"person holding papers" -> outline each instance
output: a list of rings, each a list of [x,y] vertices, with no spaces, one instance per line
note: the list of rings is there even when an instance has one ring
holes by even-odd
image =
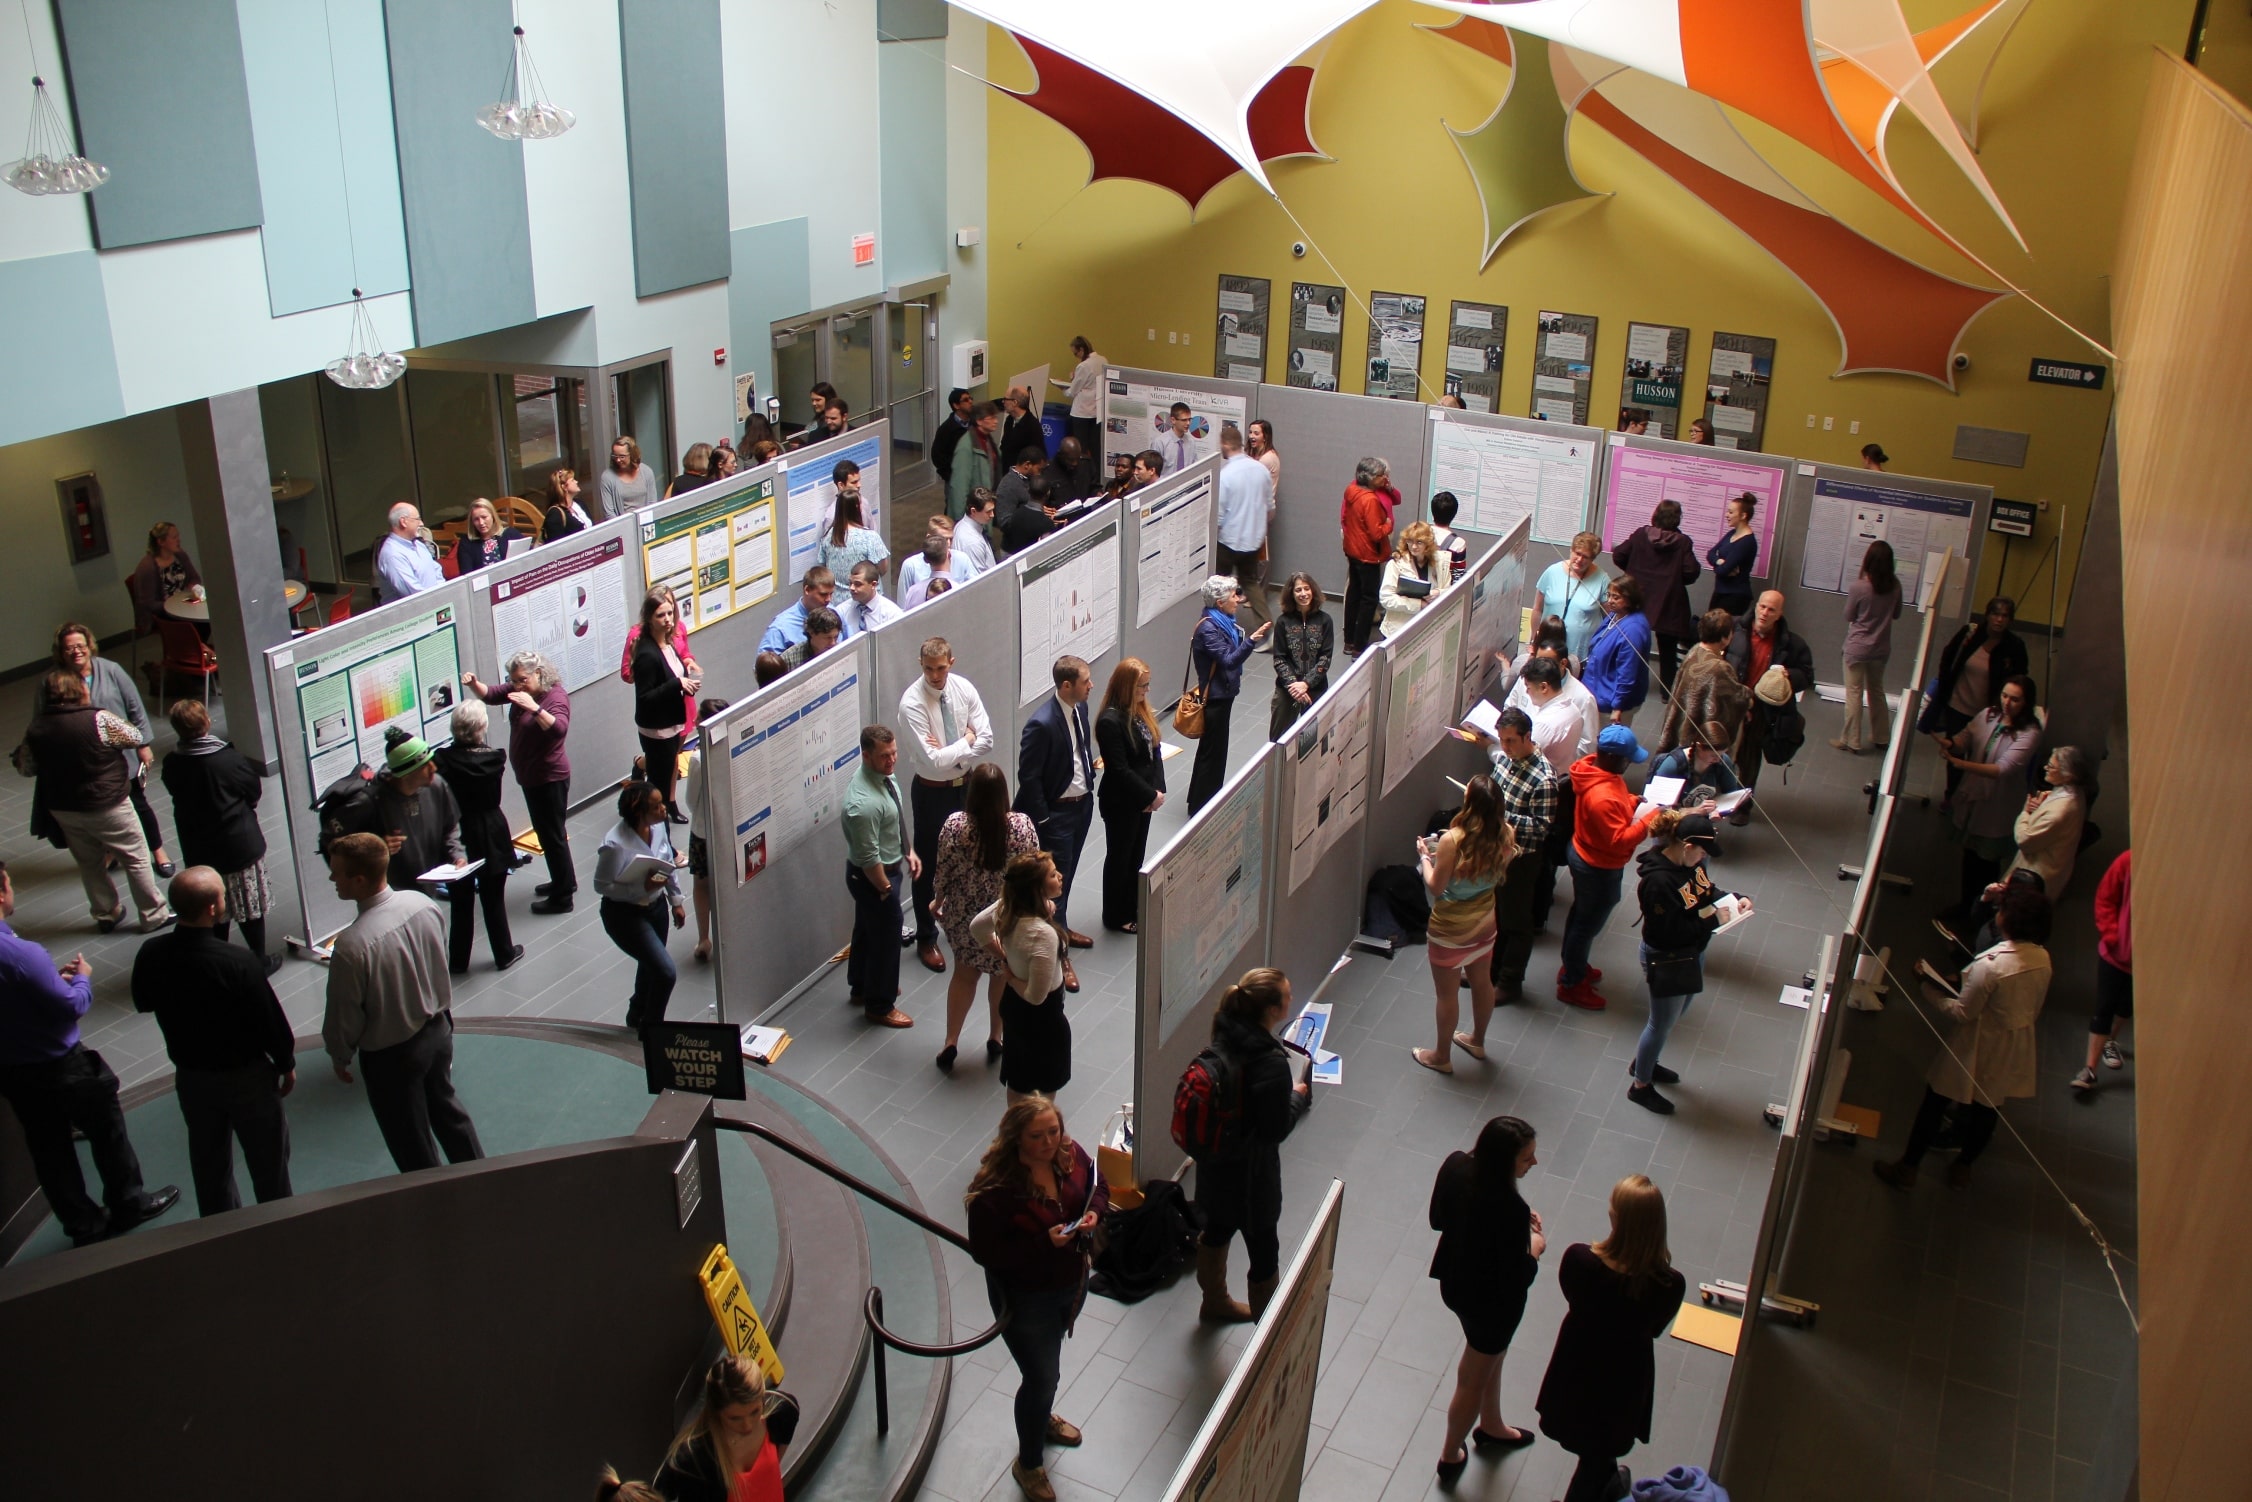
[[[1637,812],[1638,798],[1626,788],[1623,775],[1628,766],[1645,761],[1649,755],[1626,725],[1605,726],[1594,754],[1575,762],[1569,775],[1574,792],[1574,837],[1567,859],[1574,878],[1574,900],[1565,924],[1557,995],[1561,1003],[1595,1012],[1607,1008],[1607,999],[1593,989],[1603,973],[1588,963],[1591,946],[1621,898],[1624,871],[1661,811]],[[1709,816],[1710,806],[1698,810]]]
[[[1544,931],[1553,906],[1556,872],[1567,863],[1575,828],[1575,801],[1569,774],[1572,764],[1595,749],[1600,728],[1592,697],[1553,658],[1537,655],[1526,666],[1510,696],[1507,708],[1530,714],[1533,742],[1554,772],[1556,797],[1553,814],[1535,860],[1529,919],[1533,933]],[[1567,696],[1575,690],[1579,697],[1576,701]]]
[[[1729,744],[1724,725],[1709,721],[1700,735],[1655,761],[1644,791],[1645,800],[1661,807],[1689,807],[1713,799],[1718,814],[1726,814],[1743,802],[1728,795],[1746,793],[1729,756],[1721,748]],[[1708,854],[1717,859],[1722,853],[1717,841],[1708,846]],[[1671,791],[1672,798],[1660,796]]]
[[[458,866],[465,861],[457,804],[448,787],[438,781],[431,747],[399,725],[385,731],[385,765],[375,778],[377,801],[377,832],[384,838],[390,855],[387,883],[393,890],[426,890],[419,885],[425,873],[444,866]]]
[[[1651,625],[1643,610],[1644,598],[1640,584],[1629,575],[1613,580],[1606,594],[1604,608],[1608,618],[1591,640],[1581,674],[1603,714],[1614,724],[1628,726],[1647,697],[1649,685],[1648,659],[1652,637]]]
[[[628,1027],[644,1034],[649,1026],[662,1020],[678,975],[668,951],[667,907],[673,928],[685,927],[687,915],[678,883],[679,860],[670,841],[664,794],[646,781],[626,782],[617,800],[619,819],[602,841],[593,876],[603,928],[616,946],[636,962],[635,984],[625,1020]]]
[[[467,863],[475,867],[450,883],[452,917],[449,941],[449,967],[452,975],[466,974],[474,943],[477,907],[482,904],[487,934],[497,969],[506,971],[524,957],[524,947],[512,942],[505,902],[505,888],[514,848],[508,818],[501,808],[502,779],[508,763],[505,751],[488,745],[489,714],[481,698],[469,698],[455,707],[451,719],[452,742],[433,754],[433,765],[461,811],[461,839]]]
[[[515,528],[502,526],[496,508],[491,500],[480,496],[469,504],[465,533],[455,543],[454,556],[457,573],[464,576],[502,561],[508,555],[508,545],[527,535]]]
[[[1713,933],[1740,914],[1750,914],[1750,900],[1723,893],[1712,881],[1705,861],[1718,839],[1710,817],[1667,810],[1655,814],[1650,828],[1663,841],[1640,856],[1637,896],[1643,922],[1640,958],[1649,993],[1649,1013],[1632,1062],[1628,1099],[1657,1114],[1672,1114],[1676,1108],[1655,1086],[1679,1082],[1678,1074],[1657,1062],[1669,1034],[1703,985],[1701,957]]]
[[[1291,983],[1281,970],[1262,966],[1248,971],[1224,992],[1213,1018],[1210,1045],[1234,1080],[1235,1119],[1215,1151],[1198,1158],[1196,1204],[1203,1226],[1197,1250],[1197,1280],[1202,1296],[1198,1319],[1205,1322],[1244,1322],[1261,1317],[1279,1281],[1279,1217],[1283,1203],[1279,1147],[1310,1107],[1310,1081],[1294,1078],[1293,1053],[1274,1035],[1291,1008]],[[1229,1245],[1240,1231],[1248,1255],[1248,1304],[1232,1301],[1227,1292]]]
[[[1598,565],[1603,543],[1596,532],[1581,532],[1574,536],[1568,557],[1544,569],[1537,582],[1542,616],[1561,619],[1567,632],[1570,654],[1574,661],[1583,663],[1594,635],[1605,619],[1605,600],[1612,579]]]
[[[1419,521],[1403,529],[1397,550],[1382,568],[1378,594],[1382,615],[1377,631],[1384,637],[1396,636],[1435,596],[1447,590],[1452,578],[1449,558],[1439,547],[1431,524]]]

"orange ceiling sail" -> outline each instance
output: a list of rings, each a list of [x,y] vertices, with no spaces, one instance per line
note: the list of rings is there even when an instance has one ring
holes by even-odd
[[[1465,16],[1448,26],[1440,27],[1419,24],[1418,28],[1459,43],[1507,67],[1515,68],[1515,55],[1510,32],[1505,25]]]

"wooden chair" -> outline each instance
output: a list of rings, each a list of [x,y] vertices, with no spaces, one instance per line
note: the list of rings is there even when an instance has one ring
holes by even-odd
[[[208,699],[217,666],[216,655],[191,624],[161,616],[156,619],[157,632],[163,643],[163,655],[160,665],[160,688],[157,697],[161,700],[169,699],[169,684],[175,674],[202,678],[200,698]]]
[[[498,498],[494,503],[503,527],[513,527],[536,539],[543,524],[545,508],[523,497],[511,495]]]

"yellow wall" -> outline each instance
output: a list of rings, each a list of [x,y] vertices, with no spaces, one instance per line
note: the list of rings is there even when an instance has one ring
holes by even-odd
[[[2068,507],[2060,619],[2112,397],[2028,383],[2032,357],[2108,360],[2020,298],[2001,301],[1972,323],[1960,347],[1974,360],[1955,393],[1915,378],[1876,374],[1835,379],[1841,344],[1823,308],[1771,258],[1663,174],[1589,122],[1573,125],[1573,161],[1583,185],[1610,196],[1555,209],[1517,231],[1481,273],[1481,213],[1468,173],[1440,121],[1468,130],[1486,119],[1506,83],[1507,70],[1415,25],[1446,23],[1447,13],[1389,0],[1333,37],[1316,77],[1313,136],[1336,160],[1277,162],[1268,169],[1287,211],[1240,174],[1210,193],[1194,222],[1179,197],[1146,184],[1111,181],[1086,186],[1087,153],[1063,128],[996,92],[989,111],[989,328],[996,371],[1067,359],[1066,340],[1082,332],[1116,363],[1209,375],[1219,273],[1272,278],[1268,378],[1279,382],[1290,281],[1318,281],[1429,297],[1422,378],[1438,390],[1449,299],[1504,303],[1512,310],[1501,410],[1529,410],[1533,316],[1543,308],[1599,317],[1591,420],[1615,417],[1629,320],[1690,326],[1692,373],[1704,370],[1715,329],[1778,340],[1766,449],[1824,462],[1854,463],[1863,442],[1882,442],[1896,471],[1993,485],[2002,496],[2051,502],[2033,544],[2016,543],[2006,581],[1990,547],[1981,589],[2023,593],[2026,619],[2048,619],[2048,575],[2033,585],[2033,565]],[[2096,339],[2108,340],[2108,275],[2151,46],[2180,52],[2194,0],[2032,0],[1986,87],[1981,162],[2033,251],[2026,256],[1906,112],[1890,133],[1892,157],[1913,196],[1999,270]],[[1936,271],[1997,285],[1820,160],[1750,121],[1745,132],[1833,213]],[[2031,433],[2024,470],[1958,462],[1948,457],[1958,422]],[[1988,53],[1973,40],[1936,74],[1951,102],[1970,98]],[[1014,89],[1032,86],[1031,66],[1006,34],[992,33],[988,76]],[[1350,305],[1344,328],[1345,390],[1359,390],[1366,309]],[[1963,8],[1952,0],[1908,0],[1910,24],[1927,27]],[[1295,238],[1316,247],[1303,261],[1289,255]],[[1682,420],[1703,409],[1692,383]]]

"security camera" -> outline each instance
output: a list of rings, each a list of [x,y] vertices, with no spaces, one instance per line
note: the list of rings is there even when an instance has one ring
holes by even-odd
[[[1308,248],[1304,241],[1294,241],[1290,247],[1292,256],[1296,258],[1304,258]]]
[[[1952,368],[1958,373],[1968,371],[1972,365],[1972,358],[1966,353],[1956,353],[1952,358]]]

